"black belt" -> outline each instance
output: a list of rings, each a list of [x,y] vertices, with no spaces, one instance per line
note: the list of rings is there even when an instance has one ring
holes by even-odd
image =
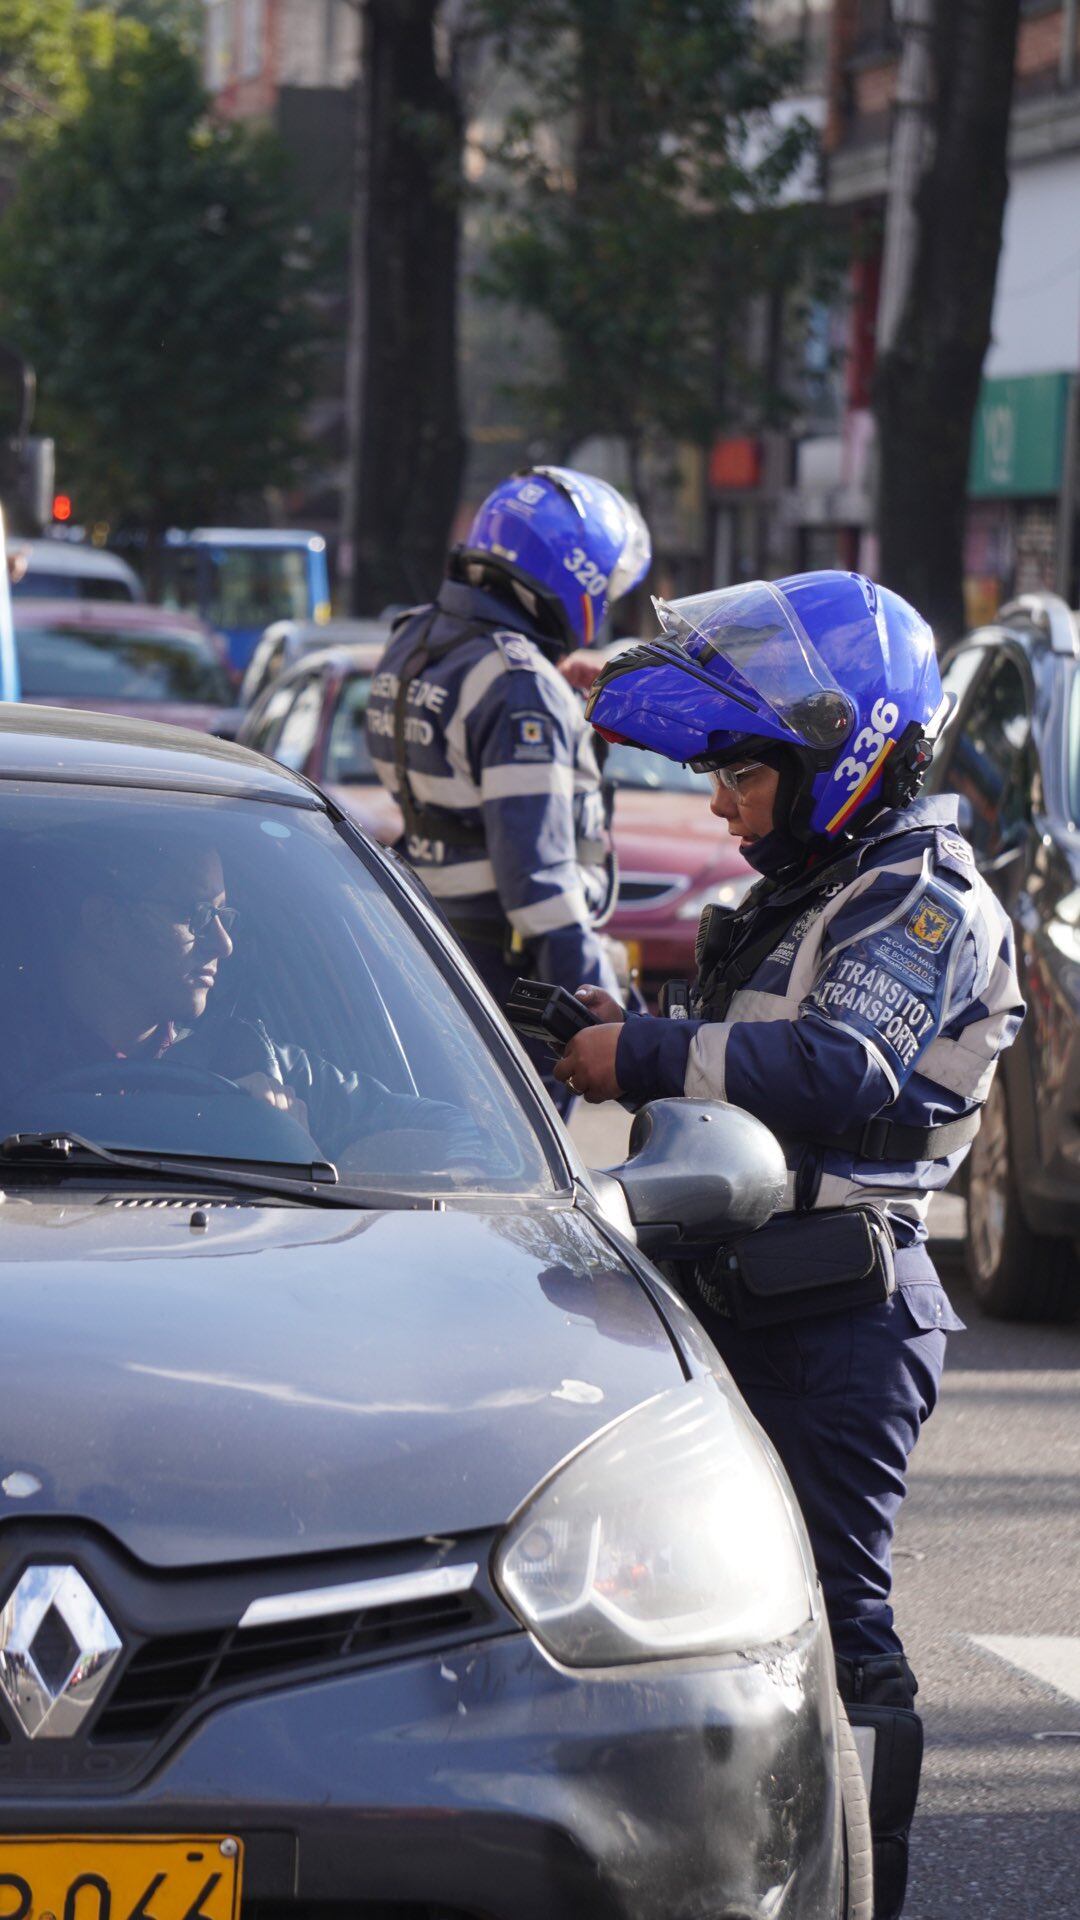
[[[863,1125],[832,1136],[815,1135],[811,1143],[827,1150],[849,1151],[862,1161],[915,1162],[945,1158],[970,1142],[978,1131],[981,1119],[981,1107],[972,1112],[942,1125],[924,1128],[905,1126],[880,1116],[873,1117]]]

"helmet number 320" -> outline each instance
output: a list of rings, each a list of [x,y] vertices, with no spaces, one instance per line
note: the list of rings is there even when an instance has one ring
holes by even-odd
[[[849,793],[855,790],[885,747],[887,736],[893,733],[899,719],[899,710],[896,703],[880,698],[874,703],[870,716],[870,725],[861,730],[852,743],[853,752],[839,762],[834,771],[835,781],[846,781]]]
[[[564,565],[590,596],[601,597],[607,588],[608,578],[601,568],[591,561],[580,547],[575,546],[564,558]]]

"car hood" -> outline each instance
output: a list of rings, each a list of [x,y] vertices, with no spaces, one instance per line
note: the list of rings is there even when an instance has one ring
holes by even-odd
[[[240,1205],[208,1206],[206,1231],[191,1229],[191,1204],[96,1197],[63,1202],[9,1195],[0,1209],[0,1313],[5,1331],[0,1369],[0,1518],[59,1516],[99,1523],[148,1565],[176,1567],[351,1548],[499,1525],[565,1455],[618,1415],[683,1378],[681,1363],[649,1295],[581,1213],[540,1206],[527,1212],[409,1211],[358,1213]],[[42,1490],[16,1500],[5,1487],[11,1474],[34,1476]]]

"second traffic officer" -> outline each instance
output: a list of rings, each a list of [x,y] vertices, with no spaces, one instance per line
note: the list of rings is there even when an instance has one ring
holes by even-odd
[[[372,685],[366,726],[375,769],[404,812],[404,854],[439,905],[489,988],[502,1003],[517,976],[535,974],[572,991],[583,981],[616,992],[616,981],[596,924],[610,904],[614,880],[594,738],[575,693],[558,665],[572,650],[593,643],[609,606],[644,577],[652,554],[642,516],[610,484],[569,468],[537,467],[508,478],[482,503],[464,545],[453,550],[436,600],[399,620]]]

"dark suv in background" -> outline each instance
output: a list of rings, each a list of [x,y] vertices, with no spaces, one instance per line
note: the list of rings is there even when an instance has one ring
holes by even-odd
[[[960,795],[960,824],[974,846],[979,867],[1011,917],[1016,934],[1020,977],[1028,1011],[1018,1042],[1003,1058],[966,1168],[969,1210],[966,1258],[973,1290],[982,1309],[998,1317],[1035,1320],[1070,1316],[1080,1300],[1080,687],[1080,628],[1077,617],[1057,595],[1023,595],[1002,609],[993,624],[970,633],[945,663],[944,683],[960,700],[933,777],[934,788]]]

